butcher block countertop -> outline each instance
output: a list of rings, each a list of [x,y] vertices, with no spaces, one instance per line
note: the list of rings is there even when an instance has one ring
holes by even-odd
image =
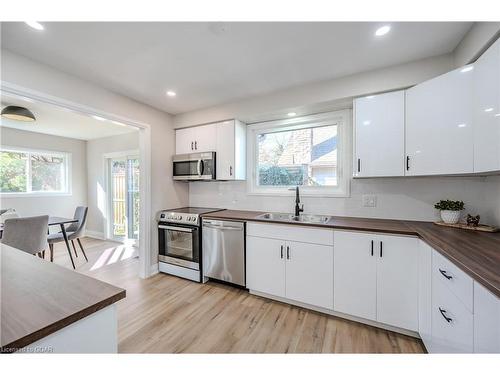
[[[6,245],[0,245],[1,259],[1,339],[0,352],[11,352],[33,343],[124,298],[126,294],[125,290],[78,273]]]
[[[379,219],[333,216],[331,220],[324,224],[275,221],[256,218],[265,212],[234,210],[224,210],[202,215],[204,218],[274,223],[288,225],[297,225],[349,230],[375,232],[417,236],[451,261],[475,280],[500,298],[500,233],[489,233],[438,226],[430,222]]]

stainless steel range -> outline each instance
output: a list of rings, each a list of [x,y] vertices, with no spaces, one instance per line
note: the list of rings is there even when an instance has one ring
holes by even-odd
[[[202,261],[201,250],[202,240],[200,215],[211,212],[219,211],[222,209],[212,208],[183,207],[171,210],[159,211],[158,218],[159,258],[159,271],[178,276],[199,282],[202,282]]]

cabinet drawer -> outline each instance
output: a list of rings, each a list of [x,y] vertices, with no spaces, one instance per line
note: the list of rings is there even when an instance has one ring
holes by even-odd
[[[458,297],[469,311],[473,312],[473,280],[450,261],[436,251],[433,251],[432,266],[433,270],[432,271],[433,275],[437,280],[441,280],[449,289],[453,293]]]
[[[327,229],[320,229],[294,225],[292,224],[285,224],[283,225],[275,224],[247,223],[247,235],[251,236],[276,239],[325,245],[333,245],[333,230]]]
[[[473,353],[473,315],[469,309],[465,306],[457,296],[449,290],[445,283],[439,275],[434,274],[432,281],[432,311],[431,315],[432,333],[432,346],[431,351],[434,353]]]

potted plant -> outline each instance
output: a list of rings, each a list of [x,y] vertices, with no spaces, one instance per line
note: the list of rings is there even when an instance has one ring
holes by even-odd
[[[461,212],[464,208],[464,202],[462,201],[442,200],[436,203],[434,207],[440,211],[441,219],[442,217],[443,222],[450,224],[456,224],[460,220]]]

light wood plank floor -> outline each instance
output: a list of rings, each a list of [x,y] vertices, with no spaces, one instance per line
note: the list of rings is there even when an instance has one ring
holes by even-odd
[[[143,281],[137,275],[138,259],[134,258],[136,249],[113,242],[86,238],[82,240],[90,261],[86,264],[80,252],[76,260],[77,271],[127,289],[127,297],[118,303],[119,351],[127,353],[346,353],[423,353],[423,348],[420,340],[353,322],[251,295],[246,291],[212,282],[203,285],[161,273]],[[64,243],[55,246],[55,262],[67,267],[71,267]]]

